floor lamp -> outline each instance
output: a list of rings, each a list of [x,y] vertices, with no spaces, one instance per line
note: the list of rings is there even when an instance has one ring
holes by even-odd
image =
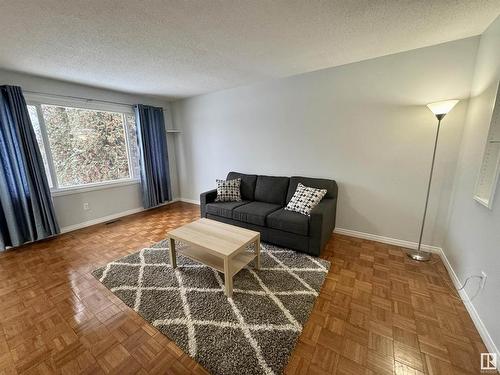
[[[411,258],[418,261],[428,261],[432,255],[428,252],[422,251],[421,246],[427,211],[430,192],[435,160],[437,145],[441,122],[445,116],[460,100],[447,100],[428,104],[427,107],[431,110],[438,120],[438,123],[435,141],[429,178],[426,198],[424,211],[420,233],[418,245],[416,250],[408,250],[407,255]]]

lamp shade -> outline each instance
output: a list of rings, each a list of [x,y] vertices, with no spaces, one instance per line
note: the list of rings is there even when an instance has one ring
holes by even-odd
[[[445,115],[460,101],[458,100],[444,100],[446,101],[441,101],[428,104],[427,103],[427,107],[434,113],[434,115],[443,117]]]

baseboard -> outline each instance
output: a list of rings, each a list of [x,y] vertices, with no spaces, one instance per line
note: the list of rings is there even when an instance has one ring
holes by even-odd
[[[392,238],[363,232],[340,228],[335,228],[334,233],[342,234],[345,235],[374,241],[412,249],[417,249],[419,243],[409,241]],[[422,244],[421,249],[430,252],[440,254],[442,253],[442,248],[435,246]]]
[[[179,201],[188,203],[195,204],[199,205],[200,203],[200,201],[195,199],[181,198],[179,198]]]
[[[498,359],[500,356],[500,352],[491,337],[486,327],[482,321],[478,313],[466,292],[463,290],[458,291],[462,284],[441,247],[426,245],[422,245],[423,250],[438,254],[441,258],[455,287],[465,306],[488,351],[491,353],[496,353]],[[387,237],[351,230],[340,228],[335,228],[334,233],[340,234],[374,241],[412,249],[416,249],[419,243]]]
[[[497,358],[500,358],[500,351],[491,337],[486,327],[482,321],[478,313],[465,290],[460,290],[458,292],[471,318],[483,341],[489,353],[496,353]],[[462,287],[462,283],[458,277],[451,264],[446,256],[445,252],[441,249],[440,255],[454,285],[457,290]]]
[[[103,223],[117,219],[126,216],[141,212],[148,210],[141,207],[137,208],[120,212],[114,214],[101,217],[61,228],[61,233],[65,233],[73,231],[94,225]],[[170,204],[180,200],[181,199],[173,199],[173,200],[165,203],[157,207],[159,207]]]

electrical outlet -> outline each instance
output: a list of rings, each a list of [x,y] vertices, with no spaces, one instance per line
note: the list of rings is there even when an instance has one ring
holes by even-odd
[[[483,271],[481,271],[481,277],[480,290],[483,289],[486,283],[487,278],[487,274]]]
[[[83,209],[85,210],[89,210],[90,208],[89,204],[90,203],[87,202],[83,203]]]

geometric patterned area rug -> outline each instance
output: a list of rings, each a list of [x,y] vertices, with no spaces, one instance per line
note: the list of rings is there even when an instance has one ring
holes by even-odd
[[[177,253],[177,269],[172,269],[169,259],[168,242],[166,240],[108,264],[91,273],[118,297],[214,375],[253,374],[281,374],[296,343],[330,267],[330,262],[304,254],[263,243],[261,245],[261,270],[253,270],[253,262],[233,277],[234,290],[232,299],[224,295],[224,276],[218,272]],[[180,253],[184,245],[176,242]]]

